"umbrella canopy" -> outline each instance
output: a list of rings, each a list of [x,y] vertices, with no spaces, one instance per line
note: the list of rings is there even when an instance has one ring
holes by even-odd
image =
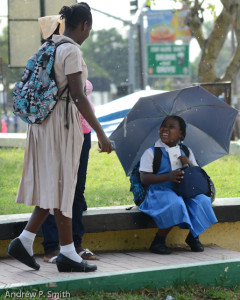
[[[105,104],[101,105],[95,107],[95,112],[96,116],[101,124],[107,136],[109,136],[117,127],[123,119],[136,103],[141,97],[143,97],[161,93],[164,91],[158,90],[141,90],[119,98]],[[93,129],[91,137],[92,141],[97,141],[97,137],[95,132]]]
[[[238,111],[220,100],[215,96],[199,86],[195,86],[178,90],[140,98],[109,138],[114,141],[117,155],[125,171],[126,175],[130,175],[133,168],[140,159],[144,151],[149,147],[154,144],[159,137],[158,132],[160,125],[165,117],[171,115],[177,115],[183,118],[187,124],[186,139],[185,137],[184,144],[191,148],[198,162],[201,167],[229,153],[230,140],[234,124]]]

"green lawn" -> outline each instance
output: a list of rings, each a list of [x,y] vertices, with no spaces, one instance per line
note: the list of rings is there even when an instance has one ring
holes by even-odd
[[[89,207],[94,207],[133,204],[131,192],[129,190],[129,178],[125,176],[123,169],[115,153],[108,154],[102,153],[98,153],[96,143],[94,143],[90,153],[89,166],[88,171],[85,195]],[[24,205],[15,203],[15,199],[17,192],[19,182],[21,178],[22,169],[24,154],[24,150],[17,148],[0,148],[0,186],[1,190],[0,197],[0,208],[1,214],[10,214],[32,212],[32,207],[24,207]],[[214,182],[216,190],[216,197],[220,198],[231,197],[240,197],[239,172],[239,168],[240,156],[232,155],[228,155],[210,164],[204,168],[207,172]]]

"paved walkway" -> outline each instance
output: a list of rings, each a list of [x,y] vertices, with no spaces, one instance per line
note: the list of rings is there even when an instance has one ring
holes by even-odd
[[[106,273],[129,271],[137,271],[152,268],[180,266],[182,265],[198,263],[210,263],[232,259],[236,259],[240,261],[240,253],[215,246],[205,247],[205,251],[201,253],[193,253],[187,248],[176,248],[171,255],[159,255],[151,253],[147,251],[131,251],[100,253],[98,253],[99,260],[96,263],[98,267],[97,271],[92,273],[59,273],[57,269],[56,265],[43,262],[43,257],[41,256],[36,257],[37,261],[41,266],[39,271],[35,271],[22,264],[16,260],[11,258],[5,258],[0,260],[0,289],[6,288],[11,285],[18,286],[26,285],[45,280],[53,282],[59,279],[66,280],[74,277],[83,278],[93,274],[98,276],[106,275]]]

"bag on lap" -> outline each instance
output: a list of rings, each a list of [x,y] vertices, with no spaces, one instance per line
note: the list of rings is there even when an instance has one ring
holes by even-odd
[[[29,124],[41,124],[52,112],[58,100],[67,88],[67,85],[60,95],[58,95],[58,89],[55,77],[54,66],[55,55],[57,47],[64,43],[72,43],[69,41],[63,40],[55,44],[52,40],[47,40],[33,56],[28,60],[20,82],[16,83],[13,93],[13,113],[21,118],[25,122]]]
[[[184,172],[184,178],[179,182],[181,183],[175,183],[175,191],[178,195],[183,197],[184,199],[191,198],[195,197],[195,196],[200,194],[204,194],[210,197],[212,202],[214,201],[215,197],[215,190],[214,185],[211,179],[203,169],[197,166],[193,166],[195,167],[191,167],[183,168]]]

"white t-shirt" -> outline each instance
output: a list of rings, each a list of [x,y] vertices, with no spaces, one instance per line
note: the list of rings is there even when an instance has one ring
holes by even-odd
[[[144,152],[144,153],[141,158],[140,163],[139,171],[147,172],[149,173],[153,173],[153,162],[154,156],[153,149],[149,148]],[[169,146],[162,142],[161,139],[158,139],[155,144],[154,146],[157,147],[164,147],[167,152],[168,152]],[[190,161],[194,166],[198,166],[193,153],[191,149],[189,148],[188,148],[190,153],[188,158]]]

